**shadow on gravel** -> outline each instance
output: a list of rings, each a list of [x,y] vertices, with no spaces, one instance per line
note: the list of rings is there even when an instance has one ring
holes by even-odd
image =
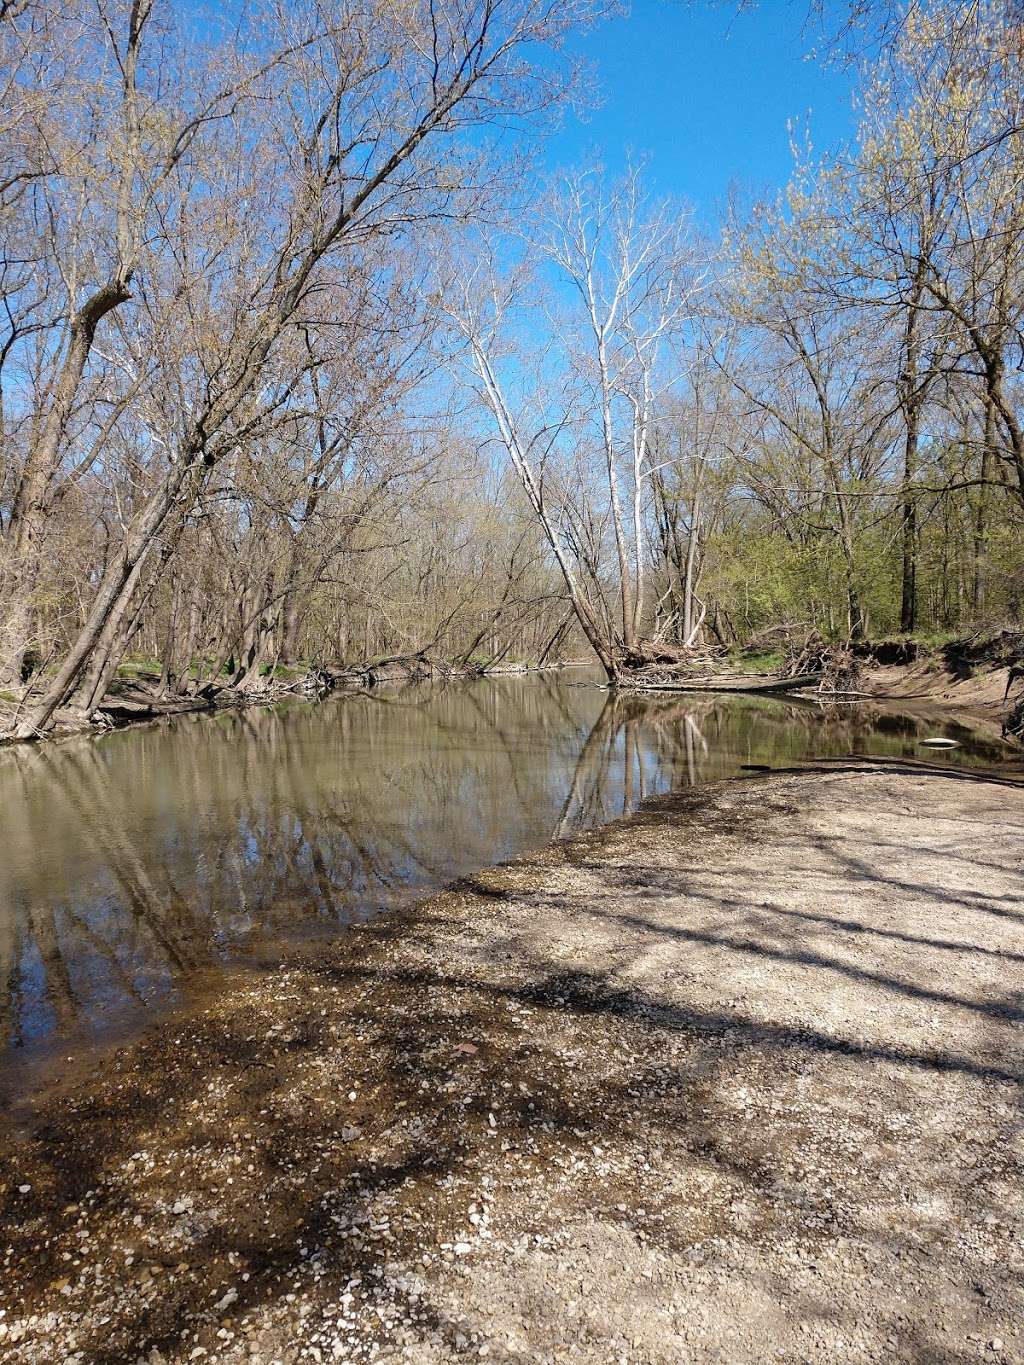
[[[910,1159],[889,1120],[958,1096],[1024,1081],[1011,1054],[1001,1065],[943,1043],[930,1048],[872,1042],[857,1031],[779,1024],[752,1005],[662,999],[653,987],[625,987],[608,974],[513,950],[480,919],[480,898],[557,911],[560,896],[496,891],[485,880],[469,879],[460,889],[478,898],[360,929],[347,947],[250,983],[255,995],[200,1019],[161,1029],[120,1055],[92,1093],[55,1103],[30,1139],[2,1146],[6,1321],[85,1310],[98,1292],[95,1268],[118,1287],[104,1323],[88,1317],[74,1330],[84,1361],[115,1365],[158,1351],[186,1360],[197,1343],[216,1355],[242,1318],[293,1293],[313,1306],[299,1337],[267,1339],[265,1359],[284,1359],[351,1294],[370,1309],[386,1274],[388,1307],[375,1330],[383,1343],[405,1330],[455,1360],[482,1340],[443,1303],[441,1277],[459,1274],[450,1247],[463,1236],[486,1253],[466,1220],[468,1206],[496,1188],[494,1239],[543,1238],[587,1212],[648,1248],[701,1267],[729,1237],[766,1251],[782,1241],[822,1252],[841,1237],[862,1247],[867,1271],[882,1277],[923,1245],[895,1216],[886,1223],[869,1204],[876,1175]],[[895,994],[924,1013],[937,1005],[1001,1023],[1024,1018],[1021,1008],[903,979],[800,944],[804,924],[822,925],[855,947],[866,938],[888,937],[939,955],[959,951],[1016,964],[1022,955],[768,905],[756,907],[773,931],[724,933],[614,910],[611,901],[635,896],[646,875],[650,898],[685,896],[736,919],[737,905],[650,866],[607,867],[609,906],[589,901],[584,914],[622,928],[650,950],[704,948],[858,983],[880,1007]],[[923,1243],[935,1274],[988,1285],[1005,1274],[981,1251],[947,1250],[948,1219],[1002,1217],[1001,1191],[1013,1175],[996,1140],[969,1138],[970,1167],[953,1164],[945,1138],[923,1125],[915,1140],[950,1211]],[[906,1319],[897,1331],[899,1360],[936,1362],[976,1358],[940,1347],[927,1321]],[[460,945],[461,967],[406,965],[441,942]],[[812,1078],[826,1122],[817,1130],[793,1099]],[[679,800],[656,803],[642,822],[671,821]],[[524,1363],[538,1356],[511,1348],[491,1358]],[[43,1359],[31,1332],[17,1360]],[[826,1312],[811,1280],[806,1313]],[[863,1308],[832,1308],[853,1323]]]

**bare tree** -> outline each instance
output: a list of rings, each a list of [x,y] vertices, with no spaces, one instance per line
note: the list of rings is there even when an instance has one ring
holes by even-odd
[[[206,246],[217,267],[195,276],[187,237],[170,255],[165,279],[155,272],[151,283],[164,286],[182,318],[175,359],[185,400],[164,469],[125,526],[123,545],[111,557],[81,629],[60,665],[18,727],[21,735],[37,734],[69,697],[103,635],[131,612],[141,563],[154,554],[174,519],[191,509],[209,482],[211,471],[285,411],[304,368],[304,339],[311,330],[331,326],[325,291],[347,255],[439,217],[464,211],[478,186],[479,140],[460,139],[460,132],[544,109],[564,91],[563,73],[550,63],[527,66],[526,52],[554,42],[591,12],[586,3],[492,0],[468,10],[453,0],[402,14],[363,3],[311,3],[272,10],[275,45],[260,69],[250,118],[238,99],[201,177],[211,199],[222,194],[221,239]],[[126,204],[114,272],[102,297],[121,300],[143,231],[134,207],[134,167],[116,200]],[[138,52],[150,10],[130,8],[127,41],[114,49],[129,120],[138,117]],[[214,117],[212,112],[187,123],[186,143]],[[171,153],[181,162],[175,133]]]
[[[483,406],[490,414],[555,557],[580,624],[610,678],[641,660],[648,544],[646,520],[652,493],[652,435],[658,403],[677,378],[671,364],[672,348],[681,338],[695,286],[694,257],[684,216],[667,205],[650,207],[644,196],[638,170],[608,192],[595,172],[570,177],[552,191],[544,216],[527,246],[541,283],[566,301],[552,317],[551,341],[532,386],[535,394],[547,394],[531,421],[524,392],[515,400],[499,370],[526,295],[516,281],[501,286],[488,270],[475,292],[464,286],[452,312],[467,339]],[[603,537],[606,526],[611,536],[617,613],[613,620],[604,601]],[[600,461],[600,481],[591,478],[586,467],[593,455]]]

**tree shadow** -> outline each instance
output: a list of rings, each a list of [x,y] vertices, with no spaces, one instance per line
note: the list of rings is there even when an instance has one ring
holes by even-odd
[[[69,1268],[63,1258],[82,1222],[98,1232],[88,1254],[119,1280],[118,1312],[91,1336],[78,1332],[88,1360],[109,1365],[159,1349],[173,1354],[194,1336],[215,1351],[221,1321],[270,1315],[288,1291],[313,1298],[314,1320],[327,1319],[352,1285],[365,1305],[396,1263],[384,1298],[393,1310],[376,1331],[390,1341],[401,1318],[454,1358],[474,1346],[487,1325],[460,1323],[448,1283],[458,1263],[438,1247],[470,1235],[464,1208],[494,1181],[535,1187],[543,1171],[546,1203],[518,1209],[513,1225],[494,1227],[503,1244],[589,1212],[645,1247],[703,1264],[725,1238],[757,1248],[783,1238],[821,1249],[840,1235],[870,1249],[879,1264],[898,1263],[908,1244],[896,1229],[880,1230],[837,1189],[819,1188],[810,1180],[814,1135],[735,1108],[736,1086],[760,1087],[760,1100],[789,1093],[824,1063],[848,1084],[875,1076],[953,1077],[971,1086],[1021,1084],[1019,1067],[990,1065],[966,1052],[875,1044],[801,1023],[787,1027],[752,1009],[702,1007],[661,998],[648,987],[622,987],[605,973],[524,956],[456,899],[447,898],[425,918],[367,926],[348,947],[253,984],[253,1008],[242,985],[236,1006],[159,1030],[124,1056],[106,1085],[56,1104],[28,1144],[3,1153],[33,1184],[27,1199],[8,1184],[3,1207],[21,1316],[60,1308]],[[695,1171],[716,1194],[696,1201],[641,1170],[637,1150],[674,1171]],[[977,1213],[998,1207],[994,1175],[1004,1159],[993,1148],[974,1170],[970,1195]],[[900,1330],[901,1359],[954,1360],[920,1322]],[[129,1245],[138,1263],[161,1265],[157,1279],[141,1281],[122,1263]],[[623,923],[661,940],[665,926],[635,915]],[[564,1176],[575,1160],[590,1166],[582,1185]],[[186,1190],[191,1204],[184,1218],[174,1213],[173,1197]],[[869,1112],[856,1120],[869,1135],[881,1122]],[[229,1292],[237,1295],[227,1312],[210,1309]],[[533,915],[552,909],[534,894],[528,904]],[[498,1359],[526,1361],[531,1355],[511,1348]],[[956,1274],[990,1275],[980,1262]],[[803,1312],[819,1311],[810,1289]]]
[[[103,1302],[103,1314],[75,1328],[85,1359],[111,1365],[157,1350],[188,1356],[195,1338],[216,1353],[218,1332],[248,1316],[271,1336],[267,1358],[291,1358],[280,1337],[287,1293],[312,1301],[312,1322],[331,1322],[348,1292],[369,1312],[385,1282],[389,1311],[373,1330],[383,1342],[408,1329],[454,1358],[475,1346],[487,1323],[459,1323],[456,1243],[465,1236],[478,1257],[584,1216],[645,1248],[711,1266],[726,1243],[767,1261],[780,1242],[828,1255],[841,1235],[898,1282],[903,1258],[922,1255],[912,1224],[877,1214],[866,1191],[874,1174],[906,1166],[914,1190],[935,1178],[954,1219],[998,1218],[1015,1168],[985,1102],[1020,1103],[1019,1004],[947,989],[941,962],[952,952],[971,954],[992,973],[1022,954],[774,905],[742,903],[720,884],[720,873],[598,858],[586,841],[517,865],[508,888],[492,874],[469,878],[430,906],[365,926],[276,972],[239,977],[232,992],[156,1028],[91,1078],[43,1103],[27,1138],[3,1140],[0,1209],[11,1254],[4,1269],[8,1320],[30,1321],[25,1351],[68,1353],[38,1322]],[[749,961],[816,978],[832,991],[851,983],[883,1011],[896,997],[916,1025],[937,1005],[965,1016],[932,1047],[871,1037],[860,1016],[832,1029],[806,1011],[778,1019],[768,1000],[729,1001]],[[817,849],[835,873],[956,905],[974,915],[997,913],[983,894],[967,896],[903,877],[881,877],[822,842]],[[742,814],[706,812],[703,795],[690,793],[653,802],[631,826],[638,836],[701,810],[704,832],[752,834]],[[938,1231],[924,1246],[932,1268],[960,1286],[1008,1278],[984,1247],[943,1249]],[[937,983],[925,984],[855,959],[867,940],[935,954]],[[898,1328],[900,1359],[958,1360],[923,1315]],[[502,1188],[521,1192],[496,1208],[492,1244],[466,1223],[467,1206]],[[826,1303],[809,1280],[793,1304],[845,1330],[860,1308]],[[559,861],[603,881],[579,899],[546,886]],[[614,724],[586,750],[577,795],[606,767]],[[951,1167],[952,1124],[963,1117],[985,1134],[968,1138],[973,1164]],[[571,960],[593,925],[614,945],[597,966]],[[666,985],[621,979],[646,954],[666,963]],[[694,952],[714,954],[714,990],[686,975]],[[891,1117],[919,1125],[922,1111],[933,1125],[906,1150]],[[843,951],[823,951],[803,941],[809,927],[840,935]],[[566,961],[558,925],[570,915],[578,938]],[[823,1154],[848,1168],[852,1195],[842,1172],[822,1183]],[[808,1090],[826,1117],[819,1125],[805,1100]],[[537,1358],[508,1346],[504,1360]],[[114,1294],[89,1274],[100,1265]]]

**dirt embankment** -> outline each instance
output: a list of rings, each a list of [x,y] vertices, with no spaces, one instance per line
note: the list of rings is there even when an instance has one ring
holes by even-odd
[[[946,645],[924,648],[912,640],[883,641],[862,647],[860,686],[873,696],[929,701],[966,714],[1003,716],[1024,688],[1024,635],[1019,631],[1004,631],[990,637],[954,641]]]
[[[635,818],[480,876],[409,914],[366,926],[334,951],[243,981],[198,1016],[169,1021],[65,1091],[44,1098],[28,1132],[3,1144],[0,1357],[8,1362],[379,1361],[795,1362],[1024,1360],[1024,1124],[1024,788],[975,775],[853,761],[726,784],[654,802]]]

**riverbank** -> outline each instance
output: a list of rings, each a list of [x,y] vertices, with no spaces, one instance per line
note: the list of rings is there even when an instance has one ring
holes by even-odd
[[[882,642],[867,648],[862,671],[862,686],[867,694],[876,698],[933,703],[965,714],[1003,716],[1011,709],[1012,700],[1020,694],[1021,633],[1005,631],[997,635],[979,640],[957,640],[943,646],[924,648],[905,641]]]
[[[476,877],[411,911],[372,922],[331,949],[244,977],[195,1014],[165,1021],[94,1071],[46,1094],[2,1152],[4,1251],[0,1356],[18,1362],[393,1360],[778,1361],[1024,1360],[1021,1150],[1024,789],[1013,781],[916,765],[850,761],[726,782],[649,803],[639,815]]]
[[[1024,637],[1018,628],[939,643],[904,637],[862,642],[856,645],[836,645],[817,638],[790,647],[789,651],[745,649],[729,655],[720,650],[673,662],[669,654],[623,682],[623,690],[646,694],[671,693],[702,695],[741,693],[798,697],[824,706],[861,705],[899,706],[944,723],[969,727],[976,721],[1008,742],[1019,744],[1024,740]]]
[[[18,734],[18,726],[26,698],[0,692],[0,746],[68,738],[172,720],[182,716],[267,707],[294,700],[317,701],[331,695],[357,695],[386,684],[398,685],[437,680],[451,681],[555,672],[578,665],[562,664],[476,666],[447,664],[417,655],[406,659],[391,659],[339,669],[281,670],[248,685],[206,683],[196,691],[180,692],[162,690],[158,674],[131,667],[118,679],[89,715],[80,710],[61,709],[54,713],[51,726],[44,733]]]
[[[628,693],[733,694],[796,695],[826,705],[850,703],[897,703],[965,727],[979,721],[1013,743],[1021,743],[1024,703],[1024,637],[1017,629],[930,645],[909,637],[863,643],[851,652],[838,651],[852,668],[850,684],[836,693],[822,673],[780,670],[782,653],[741,651],[731,656],[714,656],[712,673],[691,676],[693,660],[679,672],[669,663],[623,681],[620,689]],[[421,652],[342,667],[283,668],[239,686],[210,682],[182,693],[164,691],[160,674],[143,662],[127,663],[91,716],[70,709],[56,712],[47,734],[17,735],[18,721],[26,700],[0,691],[0,746],[125,728],[194,713],[247,709],[299,698],[313,700],[335,693],[352,695],[385,684],[507,676],[597,668],[595,660],[533,664],[452,664]],[[614,691],[615,686],[603,681],[594,685]]]

